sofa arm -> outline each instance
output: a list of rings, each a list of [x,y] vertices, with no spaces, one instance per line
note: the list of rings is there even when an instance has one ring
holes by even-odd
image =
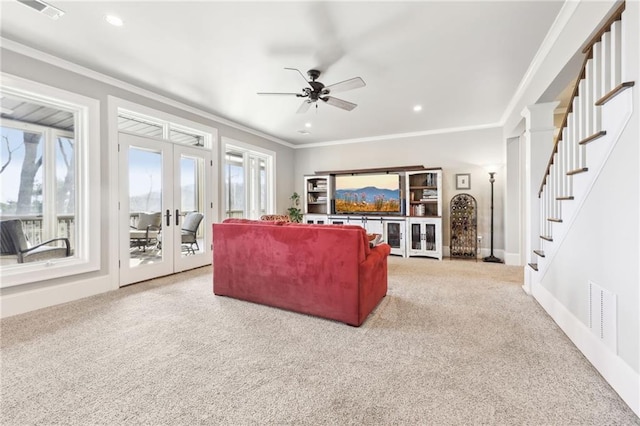
[[[379,302],[387,293],[387,259],[391,249],[388,244],[384,243],[372,248],[369,254],[364,261],[359,264],[359,300],[358,317],[359,325],[364,321],[372,310],[376,307]]]

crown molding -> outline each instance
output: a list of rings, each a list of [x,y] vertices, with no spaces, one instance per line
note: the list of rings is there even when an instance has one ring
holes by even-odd
[[[293,144],[257,130],[186,104],[171,98],[161,95],[91,69],[77,64],[3,37],[0,37],[0,47],[17,53],[46,63],[119,88],[144,97],[151,99],[216,122],[251,134],[285,146],[289,148],[297,148]]]
[[[320,147],[340,145],[371,142],[376,141],[393,140],[404,139],[442,134],[455,133],[496,128],[502,127],[502,123],[489,123],[487,124],[436,129],[423,131],[383,135],[361,138],[338,140],[305,144],[295,146],[296,149],[300,149]]]

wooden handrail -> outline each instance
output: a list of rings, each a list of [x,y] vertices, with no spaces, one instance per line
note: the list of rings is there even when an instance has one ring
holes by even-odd
[[[583,53],[587,53],[592,47],[596,43],[601,40],[602,35],[610,30],[613,23],[621,19],[621,16],[624,11],[626,6],[626,2],[622,1],[620,5],[610,17],[589,41],[586,45],[587,46],[583,49]]]
[[[626,4],[623,0],[616,10],[590,40],[582,51],[585,55],[581,69],[572,91],[567,109],[564,114],[558,135],[555,137],[553,149],[544,174],[543,180],[539,188],[538,197],[540,198],[550,173],[551,167],[554,163],[554,158],[558,151],[558,147],[562,137],[564,128],[567,126],[569,114],[573,111],[573,100],[578,94],[580,81],[586,76],[586,68],[588,61],[593,57],[593,46],[602,39],[602,35],[609,31],[614,22],[620,20],[625,9]],[[629,87],[633,86],[633,82],[628,83],[624,83],[618,87],[616,92],[611,95],[607,94],[603,99],[612,96]]]

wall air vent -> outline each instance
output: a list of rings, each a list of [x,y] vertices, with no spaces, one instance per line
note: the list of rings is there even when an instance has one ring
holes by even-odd
[[[47,16],[52,19],[56,20],[64,15],[64,11],[61,10],[42,1],[38,0],[17,0],[18,2],[23,4]]]
[[[617,354],[617,304],[616,295],[589,280],[589,297],[588,320],[588,325],[592,332],[610,349]]]

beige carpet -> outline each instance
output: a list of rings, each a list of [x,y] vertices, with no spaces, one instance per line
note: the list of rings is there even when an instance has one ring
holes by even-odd
[[[457,261],[390,257],[389,293],[360,329],[322,319],[212,295],[210,267],[135,285],[110,293],[1,320],[1,425],[59,424],[66,425],[146,424],[151,425],[242,424],[420,424],[439,425],[480,424],[571,425],[640,424],[637,418],[521,286],[522,269],[502,265]]]

